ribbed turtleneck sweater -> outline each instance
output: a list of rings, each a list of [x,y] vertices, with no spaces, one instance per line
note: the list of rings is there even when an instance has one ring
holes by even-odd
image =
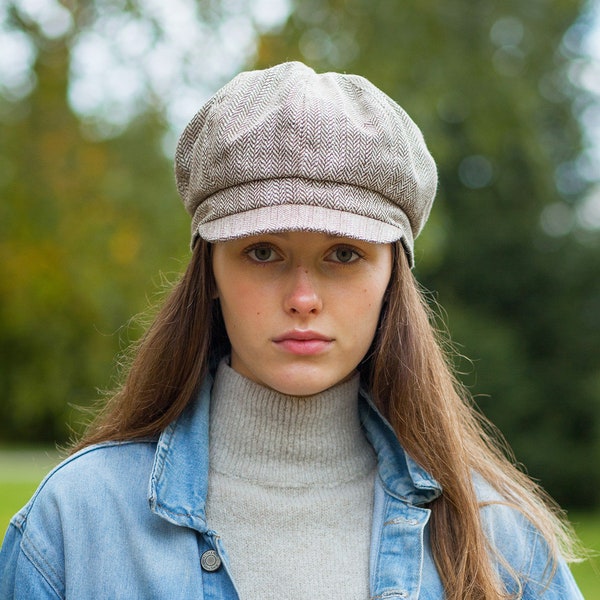
[[[337,598],[365,600],[369,595],[369,554],[376,459],[373,449],[365,437],[358,416],[358,376],[314,396],[298,398],[284,395],[248,380],[222,362],[217,372],[211,399],[210,430],[210,474],[206,508],[208,524],[221,538],[229,559],[231,574],[242,600],[307,599],[313,600]]]

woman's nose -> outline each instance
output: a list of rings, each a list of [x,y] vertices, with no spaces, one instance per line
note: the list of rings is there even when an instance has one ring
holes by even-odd
[[[307,268],[299,266],[290,275],[290,287],[284,299],[284,307],[286,311],[292,314],[301,316],[316,315],[322,310],[322,299],[317,287]]]

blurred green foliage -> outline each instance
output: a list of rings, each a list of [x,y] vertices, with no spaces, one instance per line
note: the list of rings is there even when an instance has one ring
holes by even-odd
[[[178,201],[169,164],[159,148],[166,126],[160,114],[147,113],[134,122],[117,138],[106,141],[91,141],[82,132],[82,127],[67,105],[69,57],[68,39],[47,40],[36,29],[26,29],[40,51],[33,68],[37,84],[31,94],[16,102],[0,98],[3,122],[0,149],[2,176],[0,219],[0,339],[1,367],[0,440],[64,442],[72,429],[77,430],[83,417],[73,406],[86,406],[98,399],[97,388],[111,388],[114,356],[141,331],[134,324],[127,326],[132,315],[145,309],[151,296],[157,292],[158,269],[180,272],[188,256],[189,221]]]
[[[584,2],[572,0],[545,1],[450,0],[444,3],[389,0],[294,0],[287,20],[276,30],[260,31],[255,58],[246,65],[262,67],[297,58],[320,70],[333,69],[363,74],[397,100],[421,127],[438,164],[441,188],[428,226],[417,242],[417,276],[444,308],[453,340],[468,359],[457,359],[457,367],[480,405],[507,437],[519,461],[560,501],[571,506],[597,506],[600,498],[600,233],[577,218],[592,184],[578,166],[585,140],[577,116],[595,99],[577,84],[576,73],[584,61],[579,44],[585,31]],[[15,17],[13,25],[34,40],[38,51],[35,89],[22,99],[0,98],[1,137],[0,142],[0,332],[1,440],[64,441],[69,426],[78,427],[70,404],[87,405],[97,396],[95,388],[109,386],[113,357],[140,329],[125,327],[131,315],[143,309],[154,292],[159,270],[178,271],[187,259],[188,220],[177,200],[170,165],[160,147],[168,127],[160,103],[145,110],[116,137],[95,142],[71,111],[67,99],[73,33],[51,40],[29,23]],[[143,2],[122,6],[144,19]],[[214,2],[204,6],[216,20]],[[87,12],[85,27],[94,27]]]

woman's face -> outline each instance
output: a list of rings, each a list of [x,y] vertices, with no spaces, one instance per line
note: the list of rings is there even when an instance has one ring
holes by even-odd
[[[257,383],[288,395],[301,396],[316,394],[347,378],[353,372],[368,350],[373,339],[392,268],[391,244],[377,244],[331,236],[323,233],[285,232],[247,237],[215,244],[213,250],[213,269],[223,316],[231,347],[231,365],[234,370]]]

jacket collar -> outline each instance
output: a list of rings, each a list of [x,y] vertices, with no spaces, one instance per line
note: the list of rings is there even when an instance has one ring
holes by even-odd
[[[408,503],[416,505],[422,505],[430,502],[441,495],[442,491],[440,484],[405,451],[388,421],[383,417],[373,403],[371,397],[365,390],[361,388],[360,393],[359,408],[361,419],[365,432],[377,455],[378,463],[378,471],[384,487],[389,494]]]
[[[208,487],[209,463],[209,414],[210,396],[213,380],[209,375],[202,384],[196,401],[190,403],[181,416],[170,424],[162,433],[158,441],[149,487],[149,502],[152,511],[168,521],[204,532],[208,530],[206,521],[205,504]],[[430,502],[442,493],[438,483],[405,452],[388,422],[380,414],[365,391],[361,389],[359,401],[360,416],[365,432],[377,455],[379,476],[387,493],[407,503],[418,505]]]
[[[213,377],[207,376],[200,388],[196,401],[190,402],[180,417],[167,426],[159,437],[150,481],[149,498],[151,510],[174,524],[190,527],[201,532],[207,531],[205,505],[208,488],[209,458],[209,408]]]

